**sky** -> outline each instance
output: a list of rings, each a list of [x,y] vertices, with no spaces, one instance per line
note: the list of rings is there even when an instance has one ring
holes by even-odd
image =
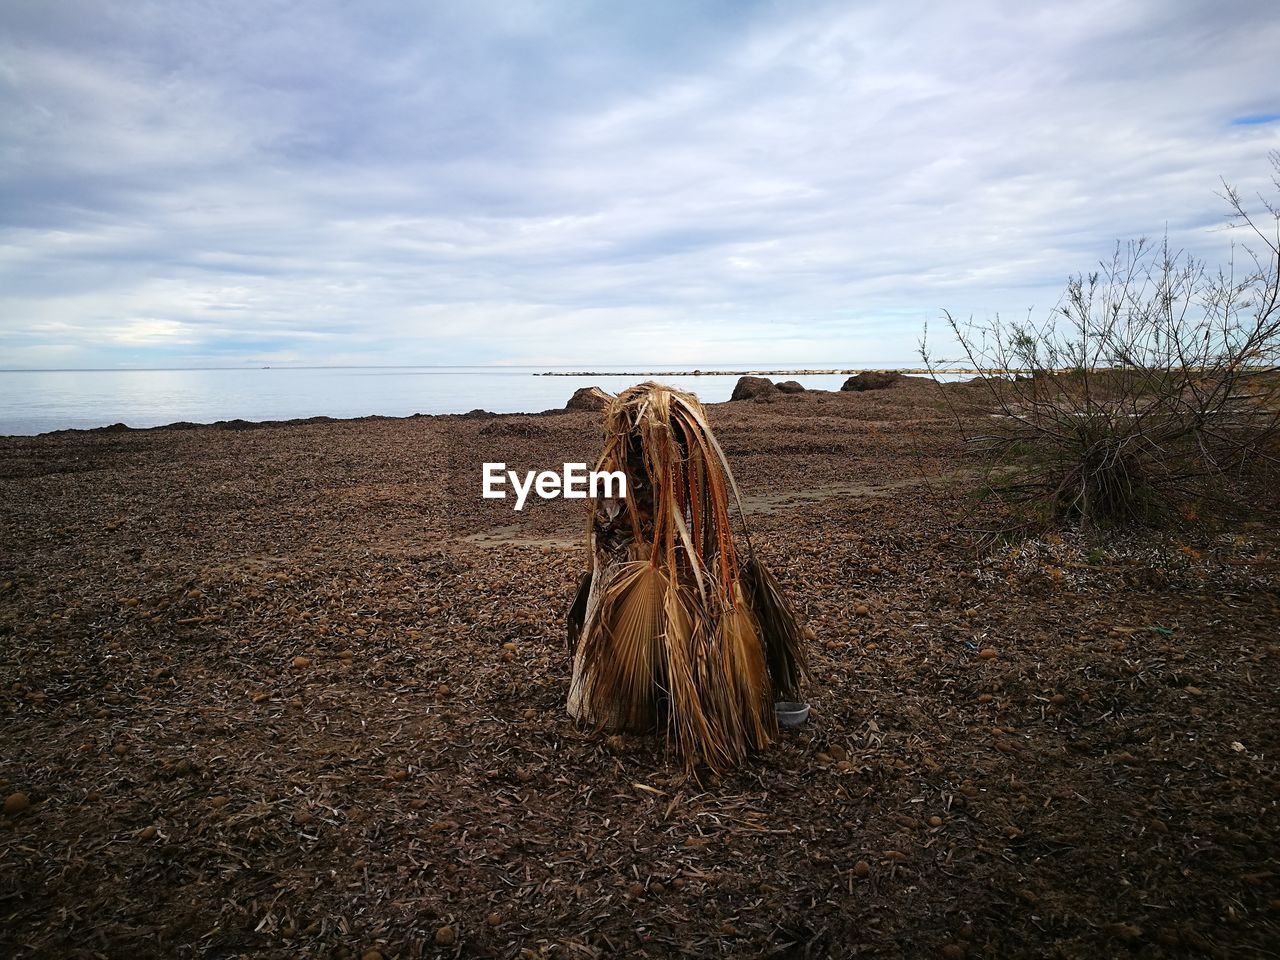
[[[1090,2],[698,2],[364,2],[7,0],[0,7],[0,368],[37,368],[359,364],[844,364],[910,360],[926,322],[934,329],[943,309],[970,317],[1047,315],[1071,273],[1088,270],[1121,239],[1168,234],[1172,244],[1216,263],[1230,255],[1222,179],[1251,194],[1269,185],[1268,151],[1280,148],[1280,22],[1274,0]]]

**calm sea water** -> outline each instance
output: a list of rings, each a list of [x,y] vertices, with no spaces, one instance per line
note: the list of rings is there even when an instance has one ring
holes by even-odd
[[[66,428],[90,428],[122,422],[132,427],[151,427],[179,421],[202,423],[239,418],[252,421],[292,419],[323,415],[342,419],[367,415],[406,416],[413,414],[462,413],[478,408],[496,412],[533,412],[562,407],[578,387],[595,385],[614,393],[642,379],[632,376],[537,376],[548,367],[333,367],[319,368],[122,370],[0,371],[0,435],[28,435]],[[705,402],[727,401],[737,380],[732,374],[657,378],[679,388],[694,392]],[[834,390],[845,380],[845,375],[795,376],[805,387]],[[734,364],[730,369],[770,369],[769,365]],[[856,365],[826,363],[814,367],[853,369]],[[878,364],[868,368],[911,367],[914,363]],[[596,367],[603,371],[637,368]]]

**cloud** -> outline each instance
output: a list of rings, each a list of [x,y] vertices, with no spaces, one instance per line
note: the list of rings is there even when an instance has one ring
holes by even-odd
[[[530,3],[432,5],[307,3],[16,3],[0,18],[0,291],[0,365],[133,365],[269,361],[394,363],[841,362],[909,360],[923,323],[945,307],[961,315],[1048,309],[1068,273],[1088,268],[1120,238],[1168,232],[1174,244],[1218,260],[1226,253],[1219,177],[1250,191],[1266,185],[1266,152],[1279,146],[1280,26],[1267,3],[1191,3],[927,4],[900,1],[864,4],[676,3],[608,8]]]

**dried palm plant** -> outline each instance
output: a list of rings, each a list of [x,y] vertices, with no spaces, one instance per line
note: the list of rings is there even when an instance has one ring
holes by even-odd
[[[642,732],[663,730],[690,770],[703,763],[714,772],[728,769],[776,735],[775,698],[795,698],[806,673],[802,631],[778,586],[754,552],[744,522],[745,562],[741,560],[731,526],[732,500],[742,521],[741,501],[729,466],[696,397],[658,384],[644,383],[622,392],[605,409],[605,443],[597,470],[622,471],[627,479],[625,498],[595,500],[588,527],[589,573],[583,577],[568,618],[569,647],[574,659],[569,712],[610,731]]]

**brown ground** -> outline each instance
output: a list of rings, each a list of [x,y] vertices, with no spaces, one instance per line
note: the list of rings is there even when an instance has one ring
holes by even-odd
[[[30,808],[0,817],[0,955],[140,957],[541,956],[1260,957],[1280,945],[1278,599],[1275,531],[1256,526],[1195,543],[1135,539],[1098,546],[1069,535],[974,553],[951,533],[956,483],[935,481],[961,463],[927,387],[910,383],[879,393],[787,397],[713,407],[713,421],[749,498],[759,546],[816,632],[812,720],[730,777],[698,785],[649,738],[610,739],[576,727],[563,713],[568,669],[560,623],[582,561],[582,503],[480,501],[480,462],[498,459],[525,470],[594,456],[596,415],[379,420],[236,429],[80,433],[0,440],[0,796],[26,793]]]

